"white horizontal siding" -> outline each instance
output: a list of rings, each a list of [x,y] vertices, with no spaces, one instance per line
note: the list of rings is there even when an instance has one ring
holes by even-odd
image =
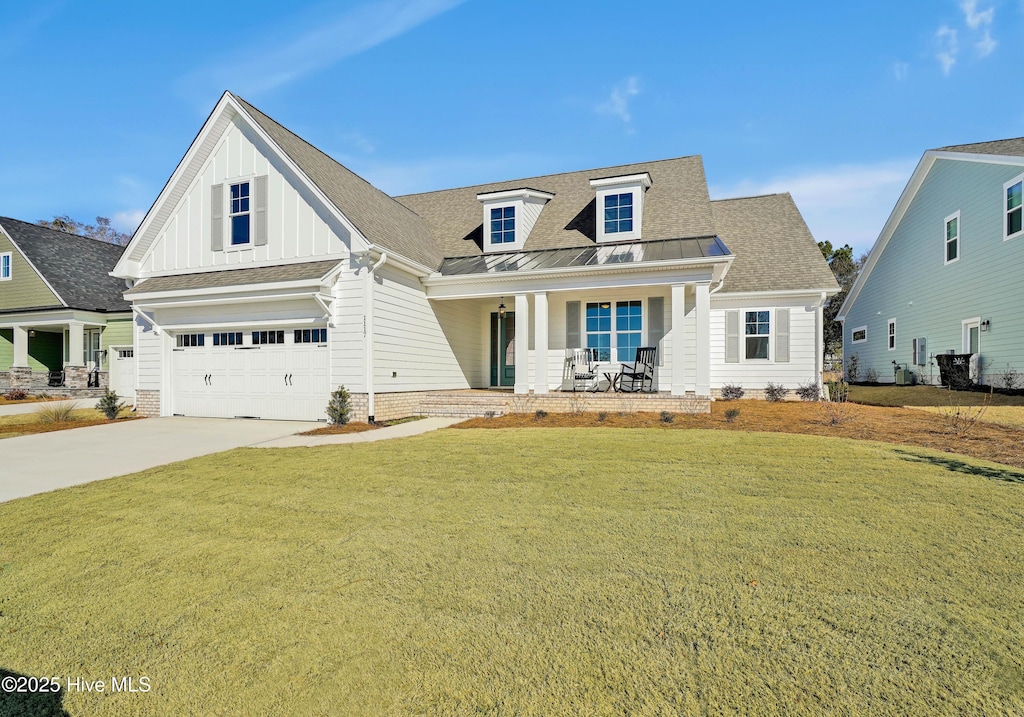
[[[137,389],[161,391],[162,371],[162,344],[161,337],[150,327],[136,318],[135,323],[135,344],[134,351],[137,375]]]
[[[469,374],[474,370],[473,362],[463,368],[453,345],[462,346],[464,341],[448,335],[418,279],[386,265],[377,270],[373,287],[375,392],[386,392],[470,388]],[[456,309],[446,309],[441,313],[455,322],[470,322],[469,317],[460,317]]]
[[[759,300],[755,298],[731,299],[726,297],[712,297],[710,346],[711,354],[711,386],[715,389],[727,384],[737,384],[746,389],[762,389],[769,381],[793,389],[802,384],[817,380],[816,306],[811,303],[792,300],[783,301],[769,297]],[[771,310],[770,360],[746,360],[744,356],[743,335],[743,311]],[[790,309],[790,361],[782,363],[773,361],[776,323],[775,310],[782,307]],[[725,315],[727,310],[740,310],[740,363],[725,363]]]
[[[331,354],[331,362],[330,373],[332,390],[342,384],[350,391],[356,393],[366,393],[364,320],[365,314],[364,292],[365,284],[363,276],[355,274],[346,267],[340,274],[334,288],[334,328],[329,331]]]

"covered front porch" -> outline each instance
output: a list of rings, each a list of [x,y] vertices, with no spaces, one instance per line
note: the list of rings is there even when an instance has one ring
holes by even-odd
[[[20,388],[34,392],[47,389],[62,389],[77,390],[107,386],[108,350],[113,343],[131,346],[131,321],[127,318],[110,325],[108,317],[94,312],[62,311],[32,314],[9,315],[0,317],[0,385],[4,388]]]

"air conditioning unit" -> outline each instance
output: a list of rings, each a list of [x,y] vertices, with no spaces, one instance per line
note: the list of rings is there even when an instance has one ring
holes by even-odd
[[[901,367],[896,370],[895,377],[895,381],[897,385],[912,385],[914,374],[909,369]]]

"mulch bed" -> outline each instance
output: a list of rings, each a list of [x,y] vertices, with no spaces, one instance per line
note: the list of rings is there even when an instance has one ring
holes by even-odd
[[[329,424],[313,430],[301,433],[300,435],[313,436],[357,433],[374,430],[383,427],[384,424],[379,424],[373,425],[366,423],[350,422],[345,424]]]
[[[713,402],[711,414],[673,414],[672,423],[665,423],[657,413],[607,413],[602,421],[597,413],[551,414],[539,419],[533,414],[508,414],[491,418],[476,418],[457,424],[454,428],[495,428],[584,427],[736,430],[793,433],[877,441],[895,444],[920,446],[941,451],[960,454],[1024,468],[1024,430],[978,421],[965,435],[958,437],[950,430],[944,416],[913,409],[844,404],[849,414],[839,425],[830,425],[824,404],[801,402],[773,403],[755,400]],[[731,424],[724,415],[728,409],[739,409],[739,414]]]
[[[141,420],[144,416],[132,416],[128,417],[122,417],[115,420],[99,419],[87,419],[65,422],[56,422],[52,423],[34,422],[4,426],[0,426],[0,437],[15,437],[49,432],[60,431],[126,421]]]

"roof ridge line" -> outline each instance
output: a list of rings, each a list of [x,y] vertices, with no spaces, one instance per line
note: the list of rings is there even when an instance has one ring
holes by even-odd
[[[125,246],[106,241],[98,238],[72,232],[68,232],[43,225],[36,222],[30,222],[10,217],[6,217],[0,216],[0,225],[4,222],[10,221],[53,232],[59,234],[78,238],[100,243],[107,246],[118,247],[123,251]]]

